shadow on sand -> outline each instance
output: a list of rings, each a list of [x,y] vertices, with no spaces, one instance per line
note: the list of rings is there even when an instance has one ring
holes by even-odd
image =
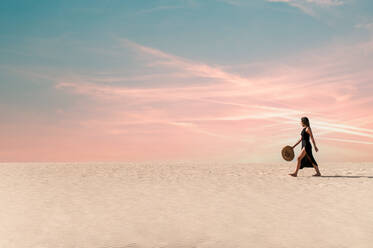
[[[321,177],[328,178],[372,178],[373,180],[373,176],[352,176],[354,175],[350,176],[338,175],[330,176],[326,176],[322,175]]]

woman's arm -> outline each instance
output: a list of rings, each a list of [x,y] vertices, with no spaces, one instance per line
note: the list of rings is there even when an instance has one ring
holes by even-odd
[[[293,149],[301,142],[302,138],[300,138],[296,143],[294,146],[292,146]]]
[[[318,152],[318,149],[315,142],[312,132],[311,128],[309,127],[306,131],[308,132],[314,145],[316,152]]]

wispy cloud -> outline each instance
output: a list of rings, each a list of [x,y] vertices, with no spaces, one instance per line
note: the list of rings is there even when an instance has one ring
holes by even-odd
[[[320,6],[336,6],[344,4],[344,1],[340,0],[268,0],[266,1],[273,2],[283,2],[291,4],[289,5],[296,4],[314,4]]]
[[[291,6],[298,8],[305,13],[311,16],[315,16],[318,14],[315,12],[315,8],[326,8],[338,6],[346,4],[345,3],[345,1],[339,0],[266,0],[269,2],[280,2],[289,4]]]
[[[362,22],[364,23],[359,23],[355,25],[355,28],[360,29],[364,29],[372,32],[373,30],[373,22]]]
[[[202,63],[195,62],[190,60],[166,53],[156,49],[149,47],[144,46],[133,42],[126,39],[120,39],[123,45],[131,47],[137,51],[149,56],[153,56],[156,60],[151,62],[150,66],[161,66],[176,67],[182,69],[186,72],[190,73],[195,76],[220,80],[224,82],[228,82],[240,85],[250,85],[252,82],[246,78],[222,70],[216,66],[210,66],[206,64]]]
[[[222,2],[227,4],[229,5],[238,6],[242,6],[243,4],[244,3],[240,0],[217,0],[218,2]]]
[[[172,5],[165,5],[161,6],[158,6],[151,8],[140,10],[135,13],[137,14],[145,14],[161,11],[176,9],[184,8],[184,6]]]

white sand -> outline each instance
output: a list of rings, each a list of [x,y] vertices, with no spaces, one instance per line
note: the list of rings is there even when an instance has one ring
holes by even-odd
[[[294,162],[280,165],[206,164],[103,164],[43,164],[39,163],[21,164],[0,163],[0,198],[1,202],[0,221],[0,248],[27,248],[32,247],[71,248],[114,248],[161,247],[165,248],[198,247],[224,248],[245,247],[373,247],[373,164],[350,164],[320,165],[321,173],[330,176],[340,175],[342,177],[311,177],[314,171],[308,168],[301,171],[297,179],[286,175],[293,170]]]

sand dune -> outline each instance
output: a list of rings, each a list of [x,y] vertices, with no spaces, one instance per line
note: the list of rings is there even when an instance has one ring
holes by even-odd
[[[0,247],[9,248],[77,247],[82,248],[151,248],[161,247],[166,248],[196,247],[200,248],[263,247],[373,247],[373,164],[321,164],[321,172],[326,176],[319,178],[311,177],[314,171],[308,168],[301,171],[297,179],[286,175],[294,168],[294,162],[277,165],[221,164],[202,164],[180,163],[167,164],[69,163],[1,163],[0,168],[0,198],[1,202],[0,221]]]

